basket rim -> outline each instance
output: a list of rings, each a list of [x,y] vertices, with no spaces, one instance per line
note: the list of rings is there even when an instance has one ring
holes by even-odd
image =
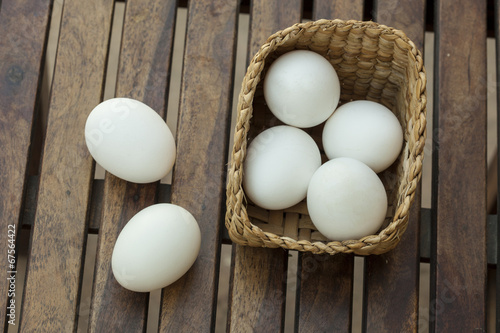
[[[228,173],[225,225],[233,242],[244,245],[292,249],[304,252],[338,254],[336,253],[378,254],[386,252],[395,247],[406,229],[408,223],[409,209],[414,199],[417,185],[421,178],[422,162],[424,155],[423,147],[425,143],[426,133],[426,75],[421,53],[403,31],[371,21],[345,20],[336,19],[332,20],[322,19],[297,24],[278,31],[271,35],[252,58],[242,82],[238,103],[238,110],[233,147]],[[416,112],[418,121],[413,124],[412,134],[416,136],[417,147],[414,152],[410,152],[414,160],[410,165],[411,169],[410,179],[404,191],[403,200],[398,200],[398,206],[394,213],[394,218],[387,226],[374,235],[368,235],[358,240],[330,241],[316,241],[298,240],[285,236],[280,236],[263,230],[251,222],[246,211],[247,202],[242,184],[243,163],[246,155],[247,135],[250,128],[249,122],[253,112],[253,99],[255,90],[261,79],[261,75],[267,56],[291,38],[299,38],[302,33],[321,30],[326,31],[339,28],[346,29],[361,29],[366,33],[366,29],[372,29],[368,33],[379,35],[390,35],[398,48],[406,49],[417,71],[415,86],[417,91],[418,108]],[[244,139],[236,148],[237,136]],[[255,238],[259,244],[252,244],[249,238]],[[236,178],[240,180],[235,187],[232,180]],[[235,202],[240,202],[241,206],[234,206]]]

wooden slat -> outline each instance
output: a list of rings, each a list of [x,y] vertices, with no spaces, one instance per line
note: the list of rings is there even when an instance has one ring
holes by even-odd
[[[102,94],[103,81],[113,8],[113,1],[89,1],[67,0],[64,4],[58,50],[50,103],[47,134],[45,141],[37,210],[32,232],[32,239],[25,288],[20,330],[27,332],[39,331],[68,332],[75,330],[85,247],[87,220],[87,209],[90,185],[93,177],[93,162],[85,144],[83,130],[90,105],[98,104]]]
[[[442,332],[468,332],[485,330],[486,278],[487,273],[486,244],[486,85],[486,1],[460,1],[442,0],[437,2],[435,24],[436,42],[434,110],[435,142],[433,161],[433,206],[435,214],[431,268],[431,300],[430,319],[431,331]]]
[[[418,49],[423,53],[424,43],[425,19],[425,14],[426,0],[420,0],[415,1],[407,0],[401,0],[397,2],[387,1],[377,2],[374,7],[374,20],[381,24],[393,27],[397,29],[401,29],[415,44]]]
[[[420,197],[420,189],[415,198],[415,205],[411,208],[409,225],[398,246],[389,252],[378,256],[373,256],[365,260],[364,299],[364,310],[363,325],[367,332],[390,331],[394,330],[400,332],[416,332],[418,328],[419,288],[419,273],[420,257],[419,248],[420,244],[419,237],[419,227],[420,211],[419,207]]]
[[[253,0],[251,10],[248,55],[247,61],[250,61],[253,56],[259,49],[262,44],[266,41],[269,36],[278,31],[301,21],[301,16],[302,6],[301,2],[297,0],[285,1],[275,1]]]
[[[12,236],[16,236],[20,229],[21,210],[27,163],[29,152],[30,138],[37,97],[38,85],[40,81],[43,65],[43,55],[45,47],[51,6],[51,0],[33,2],[28,0],[23,1],[5,0],[1,2],[0,15],[0,147],[2,147],[0,155],[0,171],[2,175],[0,179],[0,248],[4,249],[5,255],[0,284],[0,329],[6,325],[5,311],[8,301],[9,282],[6,278],[11,275],[6,271],[15,271],[14,267],[8,268],[7,263],[9,246],[9,229]],[[12,319],[14,324],[18,325],[19,307],[21,296],[18,292],[13,299],[18,310],[8,320]]]
[[[419,187],[410,212],[409,224],[397,247],[389,252],[379,256],[369,256],[365,262],[364,297],[364,314],[363,319],[364,329],[368,332],[390,331],[399,332],[416,332],[418,328],[418,300],[420,253],[420,218],[421,196]],[[419,49],[423,52],[425,21],[425,0],[398,1],[397,6],[392,2],[378,2],[375,7],[374,21],[403,30]]]
[[[104,185],[104,197],[102,221],[100,227],[90,319],[90,331],[141,332],[146,328],[149,294],[127,291],[116,282],[111,270],[111,256],[117,236],[128,221],[139,211],[155,203],[158,183],[140,185],[127,182],[107,173]],[[176,11],[176,1],[128,0],[126,7],[120,54],[116,93],[116,97],[127,97],[139,100],[150,106],[162,116],[165,116],[166,102],[166,93],[168,89],[168,81]]]
[[[228,332],[278,332],[283,331],[286,293],[287,267],[287,252],[281,249],[251,248],[233,245],[228,321]]]
[[[326,331],[347,332],[351,330],[354,259],[353,255],[338,255],[331,257],[299,254],[298,280],[300,282],[297,296],[298,300],[296,310],[296,328],[298,332],[315,332]],[[362,20],[363,9],[362,3],[345,0],[345,1],[328,2],[322,1],[315,3],[313,14],[314,19],[324,18],[329,19],[336,18]]]
[[[149,298],[149,293],[139,293],[126,290],[117,283],[111,271],[111,256],[116,239],[124,225],[140,210],[154,203],[155,199],[155,184],[140,185],[127,182],[107,173],[104,188],[104,199],[102,221],[99,234],[93,291],[90,315],[89,332],[102,332],[106,331],[119,332],[141,332],[145,331]]]
[[[311,253],[300,255],[298,270],[300,273],[298,277],[300,301],[296,310],[298,319],[296,326],[296,332],[350,332],[351,328],[351,317],[353,282],[354,261],[352,255],[346,255],[342,254],[334,256],[327,255],[313,255]]]
[[[245,332],[253,330],[260,332],[278,332],[283,330],[284,326],[287,269],[288,259],[287,252],[280,249],[267,249],[255,248],[233,245],[231,273],[229,312],[228,313],[228,332]],[[250,21],[248,56],[248,62],[271,34],[299,22],[301,18],[301,1],[271,1],[259,0],[252,2]]]
[[[207,332],[215,328],[215,317],[220,255],[220,222],[224,215],[224,203],[226,164],[229,141],[229,126],[231,113],[232,85],[235,56],[236,31],[239,0],[221,2],[205,1],[189,1],[187,28],[181,89],[179,117],[177,131],[177,159],[174,167],[171,200],[191,212],[198,222],[202,233],[201,249],[196,262],[182,278],[162,291],[162,301],[160,319],[160,330],[166,332]]]
[[[313,12],[313,16],[315,20],[320,19],[333,19],[352,20],[350,19],[358,20],[362,20],[363,16],[363,0],[342,1],[320,0],[315,0],[313,4],[314,5]]]

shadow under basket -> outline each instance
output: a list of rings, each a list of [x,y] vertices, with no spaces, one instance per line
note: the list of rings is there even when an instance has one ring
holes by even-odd
[[[385,253],[396,246],[407,227],[409,212],[421,174],[426,132],[426,76],[421,54],[412,41],[401,31],[372,22],[333,20],[320,20],[315,22],[299,23],[273,34],[253,57],[243,80],[238,102],[238,111],[230,166],[228,173],[225,223],[232,241],[238,244],[250,246],[291,249],[319,254],[353,253],[364,255]],[[403,129],[404,141],[402,150],[397,160],[386,170],[378,174],[384,185],[388,196],[388,208],[385,222],[376,234],[357,240],[329,241],[318,232],[309,217],[305,200],[295,206],[284,210],[270,211],[256,206],[246,197],[242,183],[247,145],[257,134],[270,127],[282,124],[268,109],[264,100],[262,86],[266,71],[271,63],[279,56],[294,49],[308,49],[325,57],[334,67],[339,77],[341,85],[340,105],[353,100],[371,100],[387,106],[397,117]],[[325,160],[321,142],[322,124],[306,130],[318,144]]]

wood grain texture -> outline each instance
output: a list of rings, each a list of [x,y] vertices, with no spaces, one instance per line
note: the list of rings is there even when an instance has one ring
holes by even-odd
[[[301,21],[302,2],[297,0],[283,1],[269,1],[259,0],[257,1],[252,1],[252,4],[250,16],[250,26],[248,52],[248,63],[253,56],[265,42],[269,36],[278,31],[286,28]]]
[[[107,173],[104,188],[104,196],[102,222],[100,227],[91,306],[89,326],[89,332],[145,332],[146,326],[149,297],[149,293],[140,293],[129,291],[119,285],[112,274],[111,265],[111,257],[116,240],[121,230],[134,215],[142,209],[154,203],[155,199],[155,184],[135,184],[127,182]]]
[[[231,275],[231,281],[229,295],[228,332],[247,332],[252,330],[262,332],[278,332],[284,330],[284,318],[286,291],[286,273],[288,261],[287,252],[280,249],[266,249],[247,247],[233,244]],[[302,5],[301,1],[270,1],[261,0],[252,2],[250,21],[248,56],[248,62],[270,35],[277,31],[288,27],[300,21],[301,17]]]
[[[315,20],[322,19],[331,19],[354,20],[363,20],[363,0],[356,0],[348,1],[344,0],[340,1],[322,0],[315,0],[313,4],[313,15]]]
[[[426,0],[420,0],[412,1],[410,0],[391,0],[387,1],[379,1],[374,4],[374,20],[378,23],[382,24],[402,30],[415,44],[418,49],[423,52],[424,41],[423,34],[425,27],[425,20]]]
[[[405,332],[416,332],[418,328],[418,308],[420,253],[420,226],[421,194],[420,187],[416,194],[411,208],[408,226],[397,247],[387,253],[377,256],[370,256],[366,258],[365,265],[363,327],[368,332],[392,331]],[[424,43],[425,15],[425,0],[418,1],[399,1],[396,7],[392,1],[384,2],[378,2],[375,7],[375,20],[380,23],[403,30],[421,50]]]
[[[177,135],[177,157],[173,175],[171,200],[191,212],[199,223],[202,235],[201,248],[196,262],[182,278],[162,291],[162,301],[160,319],[160,330],[168,332],[209,332],[215,327],[215,319],[220,253],[220,222],[224,215],[225,182],[228,147],[235,51],[237,18],[239,0],[221,2],[205,1],[189,1],[187,27],[187,39],[185,44]]]
[[[132,217],[141,210],[156,203],[157,183],[139,185],[124,181],[107,173],[104,182],[104,196],[102,221],[100,227],[93,293],[91,307],[89,332],[141,332],[146,330],[149,294],[131,292],[121,287],[114,278],[111,269],[111,257],[115,242],[121,230]],[[176,9],[176,1],[129,0],[126,4],[124,27],[122,38],[116,92],[116,97],[127,97],[139,100],[150,106],[162,116],[165,116],[168,85]]]
[[[433,161],[433,206],[435,213],[431,267],[431,295],[430,324],[431,331],[439,332],[468,331],[485,331],[486,277],[487,260],[486,253],[486,99],[487,90],[486,61],[486,1],[455,1],[443,0],[436,3],[436,42],[434,110],[435,142]]]
[[[342,254],[331,256],[327,254],[319,255],[315,255],[309,253],[300,255],[298,270],[299,299],[296,310],[297,315],[296,332],[351,332],[353,280],[354,264],[354,256]]]
[[[253,248],[233,245],[233,257],[231,271],[230,293],[227,332],[278,332],[283,331],[285,306],[287,273],[287,263],[288,257],[287,252],[282,249]]]
[[[417,332],[418,328],[419,289],[420,241],[420,204],[421,193],[420,189],[416,192],[414,204],[411,208],[409,225],[396,248],[382,255],[366,257],[365,264],[363,314],[363,326],[366,332],[386,332],[390,331],[407,332]]]
[[[87,225],[87,210],[90,186],[93,176],[93,163],[84,140],[84,127],[90,105],[97,105],[101,98],[113,7],[113,1],[77,1],[67,0],[64,4],[58,50],[50,103],[47,133],[44,148],[37,211],[32,231],[31,254],[28,260],[28,270],[24,291],[23,312],[19,329],[28,332],[40,331],[69,332],[76,330],[76,325]]]
[[[299,253],[298,279],[300,282],[297,295],[296,320],[295,326],[298,332],[323,332],[330,331],[347,332],[351,330],[352,308],[352,298],[354,263],[354,255],[336,255],[332,257]],[[346,1],[329,2],[323,1],[315,2],[313,13],[313,20],[322,18],[331,19],[337,18],[362,20],[363,11],[362,3]]]
[[[10,250],[9,246],[15,238],[8,238],[9,232],[15,237],[21,228],[22,204],[31,133],[37,98],[38,84],[40,80],[43,66],[43,56],[45,48],[51,5],[51,0],[38,1],[34,3],[28,0],[22,1],[5,0],[1,3],[0,12],[0,67],[0,148],[0,171],[2,175],[0,179],[0,247],[6,252]],[[8,299],[9,288],[8,270],[14,271],[16,269],[2,269],[0,284],[0,328],[4,328],[6,324],[6,306],[11,303]],[[21,300],[21,296],[18,292],[13,299],[18,308]],[[7,268],[8,253],[6,253],[1,266]],[[19,310],[16,317],[8,317],[18,324]]]

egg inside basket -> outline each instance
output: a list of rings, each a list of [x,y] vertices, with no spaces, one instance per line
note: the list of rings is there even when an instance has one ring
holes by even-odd
[[[244,77],[238,101],[238,112],[227,182],[227,195],[225,223],[232,241],[238,244],[259,247],[277,247],[315,253],[354,253],[364,255],[385,253],[397,245],[408,224],[409,212],[421,174],[426,132],[426,76],[421,54],[412,41],[401,31],[372,22],[332,20],[319,20],[311,22],[295,24],[270,36],[253,58]],[[295,49],[311,50],[325,57],[335,68],[341,84],[340,105],[353,100],[369,100],[383,104],[395,114],[401,124],[404,135],[403,147],[397,160],[387,169],[379,174],[387,193],[388,203],[387,215],[384,223],[377,233],[362,238],[337,241],[328,240],[316,230],[308,214],[306,200],[292,207],[280,211],[266,210],[255,205],[245,195],[243,186],[244,164],[248,144],[257,134],[270,127],[283,124],[267,109],[263,94],[263,81],[267,70],[272,62],[281,55]],[[321,136],[324,123],[305,130],[313,137],[322,152]]]

